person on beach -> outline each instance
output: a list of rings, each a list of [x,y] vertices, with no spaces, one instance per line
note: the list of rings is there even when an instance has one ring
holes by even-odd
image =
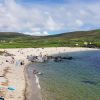
[[[22,61],[21,60],[20,65],[24,65],[24,61]]]

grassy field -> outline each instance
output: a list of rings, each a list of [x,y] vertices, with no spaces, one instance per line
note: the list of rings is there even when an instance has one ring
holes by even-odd
[[[85,46],[94,47],[98,47],[99,49],[100,45],[100,30],[94,30],[90,31],[80,31],[67,33],[57,34],[59,35],[45,36],[32,36],[16,33],[8,32],[8,33],[6,32],[0,33],[0,48],[30,48],[35,47],[33,48],[42,47],[87,47]]]

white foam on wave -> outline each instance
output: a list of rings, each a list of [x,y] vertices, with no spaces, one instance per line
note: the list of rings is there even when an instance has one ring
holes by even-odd
[[[39,82],[39,78],[36,74],[35,76],[36,80],[36,83],[39,89],[41,89],[41,87]]]

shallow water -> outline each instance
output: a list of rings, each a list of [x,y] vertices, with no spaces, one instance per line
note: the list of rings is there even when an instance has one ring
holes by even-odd
[[[45,100],[100,100],[100,51],[90,51],[86,52],[80,52],[65,54],[61,54],[64,55],[69,55],[74,57],[74,59],[72,60],[65,60],[62,62],[55,62],[51,61],[44,63],[36,63],[32,65],[30,66],[34,68],[34,67],[39,71],[43,73],[43,75],[39,75],[40,79],[40,84],[42,88],[42,92],[44,99]]]

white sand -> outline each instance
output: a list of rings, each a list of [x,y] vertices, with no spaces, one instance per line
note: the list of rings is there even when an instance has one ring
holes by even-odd
[[[47,48],[41,49],[43,48],[36,48],[38,49],[34,48],[20,49],[0,49],[0,51],[2,51],[6,50],[8,53],[16,55],[14,57],[14,63],[12,63],[12,59],[11,56],[0,56],[0,76],[4,76],[5,77],[0,77],[0,87],[3,87],[3,90],[0,89],[0,95],[3,95],[5,98],[5,100],[24,100],[25,83],[24,70],[25,66],[26,65],[29,63],[27,59],[26,59],[28,55],[36,55],[36,56],[40,55],[41,52],[43,56],[44,55],[51,55],[61,53],[72,52],[83,51],[92,50],[96,50],[98,49],[82,48],[74,48],[64,47],[61,47],[57,48]],[[15,63],[19,61],[20,60],[26,62],[24,63],[26,64],[22,66],[17,66],[19,65]],[[15,88],[15,90],[13,91],[6,89],[10,86]],[[10,62],[6,62],[7,59]]]

